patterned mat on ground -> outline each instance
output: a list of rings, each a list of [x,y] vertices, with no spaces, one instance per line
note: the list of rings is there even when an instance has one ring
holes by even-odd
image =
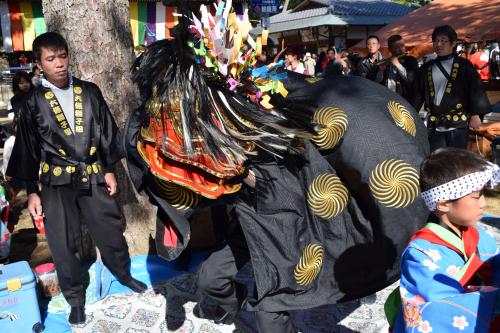
[[[252,333],[257,332],[252,314],[242,310],[234,325],[218,325],[209,320],[215,312],[215,304],[209,300],[203,299],[201,306],[208,319],[203,319],[196,317],[193,311],[199,300],[194,274],[190,273],[178,276],[156,284],[144,294],[122,293],[109,296],[103,300],[87,306],[86,310],[88,319],[85,324],[72,327],[73,332],[81,333],[85,332],[100,333],[141,333],[151,332],[220,333],[233,332]],[[305,311],[299,311],[292,313],[294,324],[302,333],[348,333],[355,332],[372,333],[387,332],[388,327],[383,310],[383,306],[387,297],[398,284],[394,284],[375,294],[356,301],[340,304],[325,306]],[[486,219],[481,225],[500,242],[499,219]],[[245,284],[251,283],[251,268],[247,265],[238,277]]]
[[[218,325],[209,320],[196,317],[193,311],[197,303],[198,298],[193,273],[184,275],[156,285],[144,294],[125,293],[112,295],[100,301],[86,306],[87,320],[84,324],[72,327],[74,333],[125,333],[168,332],[203,333],[256,332],[252,313],[243,311],[238,318],[235,325]],[[332,305],[292,314],[295,325],[302,332],[332,332],[332,326],[335,332],[381,332],[387,326],[383,315],[383,304],[388,294],[395,285],[374,295],[355,302],[346,303],[341,305]],[[207,317],[211,318],[215,311],[215,304],[206,299],[201,305]]]

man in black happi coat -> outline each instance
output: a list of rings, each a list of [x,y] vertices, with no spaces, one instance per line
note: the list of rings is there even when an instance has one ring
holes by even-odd
[[[94,84],[72,77],[68,70],[68,47],[63,37],[52,31],[37,37],[33,43],[34,56],[45,77],[42,82],[27,98],[25,105],[20,109],[16,141],[6,174],[15,178],[27,181],[28,209],[34,218],[45,216],[47,240],[56,266],[60,287],[71,308],[69,323],[74,324],[85,322],[85,294],[75,240],[79,238],[80,223],[84,222],[100,251],[104,263],[121,283],[138,292],[143,292],[147,286],[131,277],[129,269],[130,259],[117,204],[111,196],[116,193],[117,185],[112,166],[122,158],[115,122],[98,87]],[[39,192],[38,181],[43,185]]]
[[[475,129],[479,128],[481,121],[481,116],[491,112],[491,107],[479,77],[472,65],[468,60],[460,58],[455,52],[457,40],[457,35],[451,26],[442,26],[434,28],[432,36],[434,50],[439,57],[423,65],[419,70],[417,79],[414,99],[412,103],[416,110],[420,110],[423,103],[428,115],[427,122],[429,143],[431,151],[444,147],[467,148],[467,133],[468,127]]]

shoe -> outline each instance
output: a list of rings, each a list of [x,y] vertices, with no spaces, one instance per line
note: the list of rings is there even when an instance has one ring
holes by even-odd
[[[70,324],[75,325],[84,323],[86,320],[85,307],[83,306],[72,306],[68,321],[69,321]]]
[[[218,325],[232,325],[234,322],[234,315],[224,310],[222,307],[218,306],[216,307],[214,316],[213,317],[209,316],[208,317],[199,303],[197,304],[196,304],[193,310],[193,314],[198,318],[203,319],[207,319]]]
[[[142,282],[137,280],[133,278],[129,278],[131,279],[125,282],[121,282],[121,284],[129,288],[133,291],[137,293],[143,293],[148,289],[147,285]]]
[[[214,320],[213,320],[215,324],[220,325],[230,325],[234,324],[234,316],[230,313],[226,311],[221,307],[217,306]]]

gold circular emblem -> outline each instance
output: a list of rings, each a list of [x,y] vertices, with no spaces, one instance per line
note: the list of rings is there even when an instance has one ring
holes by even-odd
[[[434,92],[430,92],[430,96],[434,97],[433,96],[436,94]]]
[[[410,135],[415,136],[416,134],[416,128],[414,120],[410,112],[404,106],[399,103],[395,101],[389,101],[388,106],[388,110],[397,126],[401,128]]]
[[[77,94],[81,94],[82,92],[82,91],[81,87],[75,86],[74,89],[74,93]]]
[[[458,63],[454,63],[453,67],[458,68],[459,66],[459,64]]]
[[[76,171],[76,167],[74,166],[66,166],[66,169],[65,169],[67,173],[71,174],[75,172]]]
[[[53,92],[49,91],[48,90],[45,94],[46,99],[50,99],[54,98],[54,96]]]
[[[347,189],[341,181],[340,178],[333,174],[327,173],[315,178],[308,188],[307,197],[307,202],[311,209],[317,216],[328,219],[336,216],[343,211],[347,204],[349,196]]]
[[[304,250],[299,262],[296,266],[294,271],[294,275],[296,283],[302,286],[306,286],[313,282],[319,273],[321,269],[323,261],[323,250],[322,246],[315,244],[309,244]]]
[[[66,154],[64,150],[63,149],[59,149],[58,152],[61,154],[59,155],[66,156]]]
[[[313,117],[313,121],[318,124],[324,126],[317,131],[317,135],[313,137],[312,141],[320,150],[331,149],[336,146],[344,135],[347,129],[348,121],[346,113],[340,109],[331,107],[324,107],[315,112]]]
[[[86,170],[87,174],[91,174],[92,172],[92,166],[91,165],[87,165]]]
[[[50,168],[48,164],[47,163],[43,163],[42,168],[42,173],[46,173],[48,172]]]
[[[54,167],[53,172],[54,175],[56,176],[60,176],[62,173],[62,168],[58,166],[56,167]]]
[[[453,116],[453,121],[458,121],[459,119],[460,118],[456,115]]]
[[[457,109],[461,109],[462,108],[462,104],[457,104],[456,107]]]
[[[90,156],[94,155],[95,154],[97,149],[95,148],[97,147],[92,146],[90,149],[90,153],[89,151]]]
[[[453,113],[457,111],[455,109],[450,109],[452,110],[449,112]]]
[[[370,190],[375,198],[382,204],[388,207],[395,208],[400,208],[405,207],[412,203],[419,195],[419,179],[418,172],[409,164],[401,160],[392,160],[386,160],[378,164],[372,172],[369,181]]]
[[[451,115],[447,114],[446,117],[447,120],[450,120],[451,119]],[[454,117],[456,117],[455,115]]]
[[[324,78],[318,77],[309,77],[305,79],[308,83],[313,84],[317,82],[322,80]]]
[[[100,173],[99,172],[99,170],[97,164],[93,164],[92,167],[93,172],[96,174]]]
[[[433,122],[436,121],[437,118],[434,116],[432,116],[428,119]]]
[[[467,120],[467,116],[466,115],[462,115],[461,118],[464,122],[465,121]]]
[[[162,197],[166,199],[174,208],[181,210],[186,210],[195,206],[199,203],[200,196],[194,192],[182,186],[175,184],[171,182],[164,181],[155,177],[155,180],[159,188],[160,193]]]

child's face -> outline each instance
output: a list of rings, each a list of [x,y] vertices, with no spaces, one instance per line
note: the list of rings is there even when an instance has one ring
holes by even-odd
[[[24,92],[28,92],[30,89],[30,82],[23,78],[21,78],[18,85],[20,91]]]
[[[484,197],[483,190],[473,192],[466,196],[454,201],[450,201],[449,211],[447,214],[450,221],[456,225],[465,226],[472,226],[482,218],[483,210],[486,206],[486,202]]]

